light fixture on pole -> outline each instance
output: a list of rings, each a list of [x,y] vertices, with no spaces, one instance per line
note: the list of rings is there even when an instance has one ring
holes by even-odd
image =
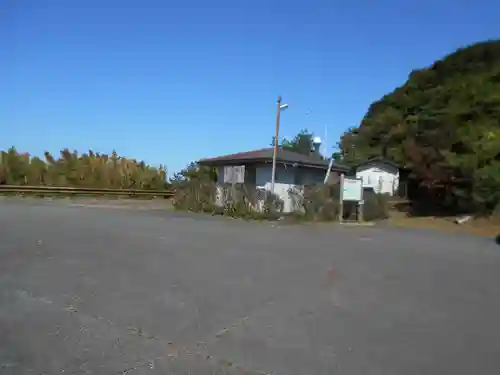
[[[272,167],[271,188],[271,193],[274,194],[275,179],[276,173],[276,161],[278,150],[279,132],[280,120],[280,116],[281,110],[288,108],[288,104],[281,104],[281,96],[278,96],[277,105],[277,109],[276,124],[274,144],[273,153]]]

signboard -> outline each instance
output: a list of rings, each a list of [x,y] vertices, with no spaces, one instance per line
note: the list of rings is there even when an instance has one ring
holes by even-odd
[[[352,201],[361,202],[363,198],[363,193],[362,180],[355,178],[344,178],[342,188],[342,201]]]
[[[244,183],[245,167],[246,166],[225,166],[224,169],[224,183],[229,183],[233,184],[240,183]]]

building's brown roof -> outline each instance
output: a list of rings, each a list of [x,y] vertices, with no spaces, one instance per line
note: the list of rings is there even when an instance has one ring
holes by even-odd
[[[273,154],[273,147],[263,149],[227,155],[211,158],[201,159],[198,163],[202,165],[212,166],[242,164],[248,164],[260,162],[272,162]],[[322,160],[316,157],[305,155],[292,151],[280,148],[278,148],[277,158],[276,159],[278,164],[294,164],[298,166],[313,168],[327,169],[329,164],[329,160]],[[332,169],[342,171],[346,171],[350,168],[334,164]]]

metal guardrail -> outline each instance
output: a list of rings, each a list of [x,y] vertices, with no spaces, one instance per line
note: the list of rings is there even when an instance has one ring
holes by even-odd
[[[97,188],[73,187],[43,186],[6,185],[0,185],[0,194],[15,194],[22,195],[27,194],[31,195],[35,194],[44,195],[48,195],[52,194],[56,195],[97,195],[120,196],[128,196],[132,197],[137,196],[142,196],[170,198],[174,196],[174,191],[170,190],[157,190],[135,189],[119,189]]]

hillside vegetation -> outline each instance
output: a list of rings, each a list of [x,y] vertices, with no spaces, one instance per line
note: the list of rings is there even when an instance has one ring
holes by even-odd
[[[452,209],[463,211],[492,211],[500,203],[500,39],[478,43],[458,50],[433,64],[427,68],[413,71],[404,84],[371,105],[359,126],[349,129],[341,138],[338,158],[351,165],[371,157],[381,156],[392,160],[409,169],[414,182],[418,182],[420,194],[425,189],[425,199],[432,197],[433,201]],[[423,200],[424,195],[414,196]]]
[[[14,147],[5,152],[0,152],[0,184],[17,185],[38,185],[78,187],[101,188],[162,189],[166,187],[165,178],[165,172],[163,168],[154,168],[136,160],[120,157],[114,152],[110,156],[90,151],[80,155],[75,151],[64,149],[56,160],[49,152],[45,152],[45,161],[37,157],[31,157],[26,153],[18,153]]]

